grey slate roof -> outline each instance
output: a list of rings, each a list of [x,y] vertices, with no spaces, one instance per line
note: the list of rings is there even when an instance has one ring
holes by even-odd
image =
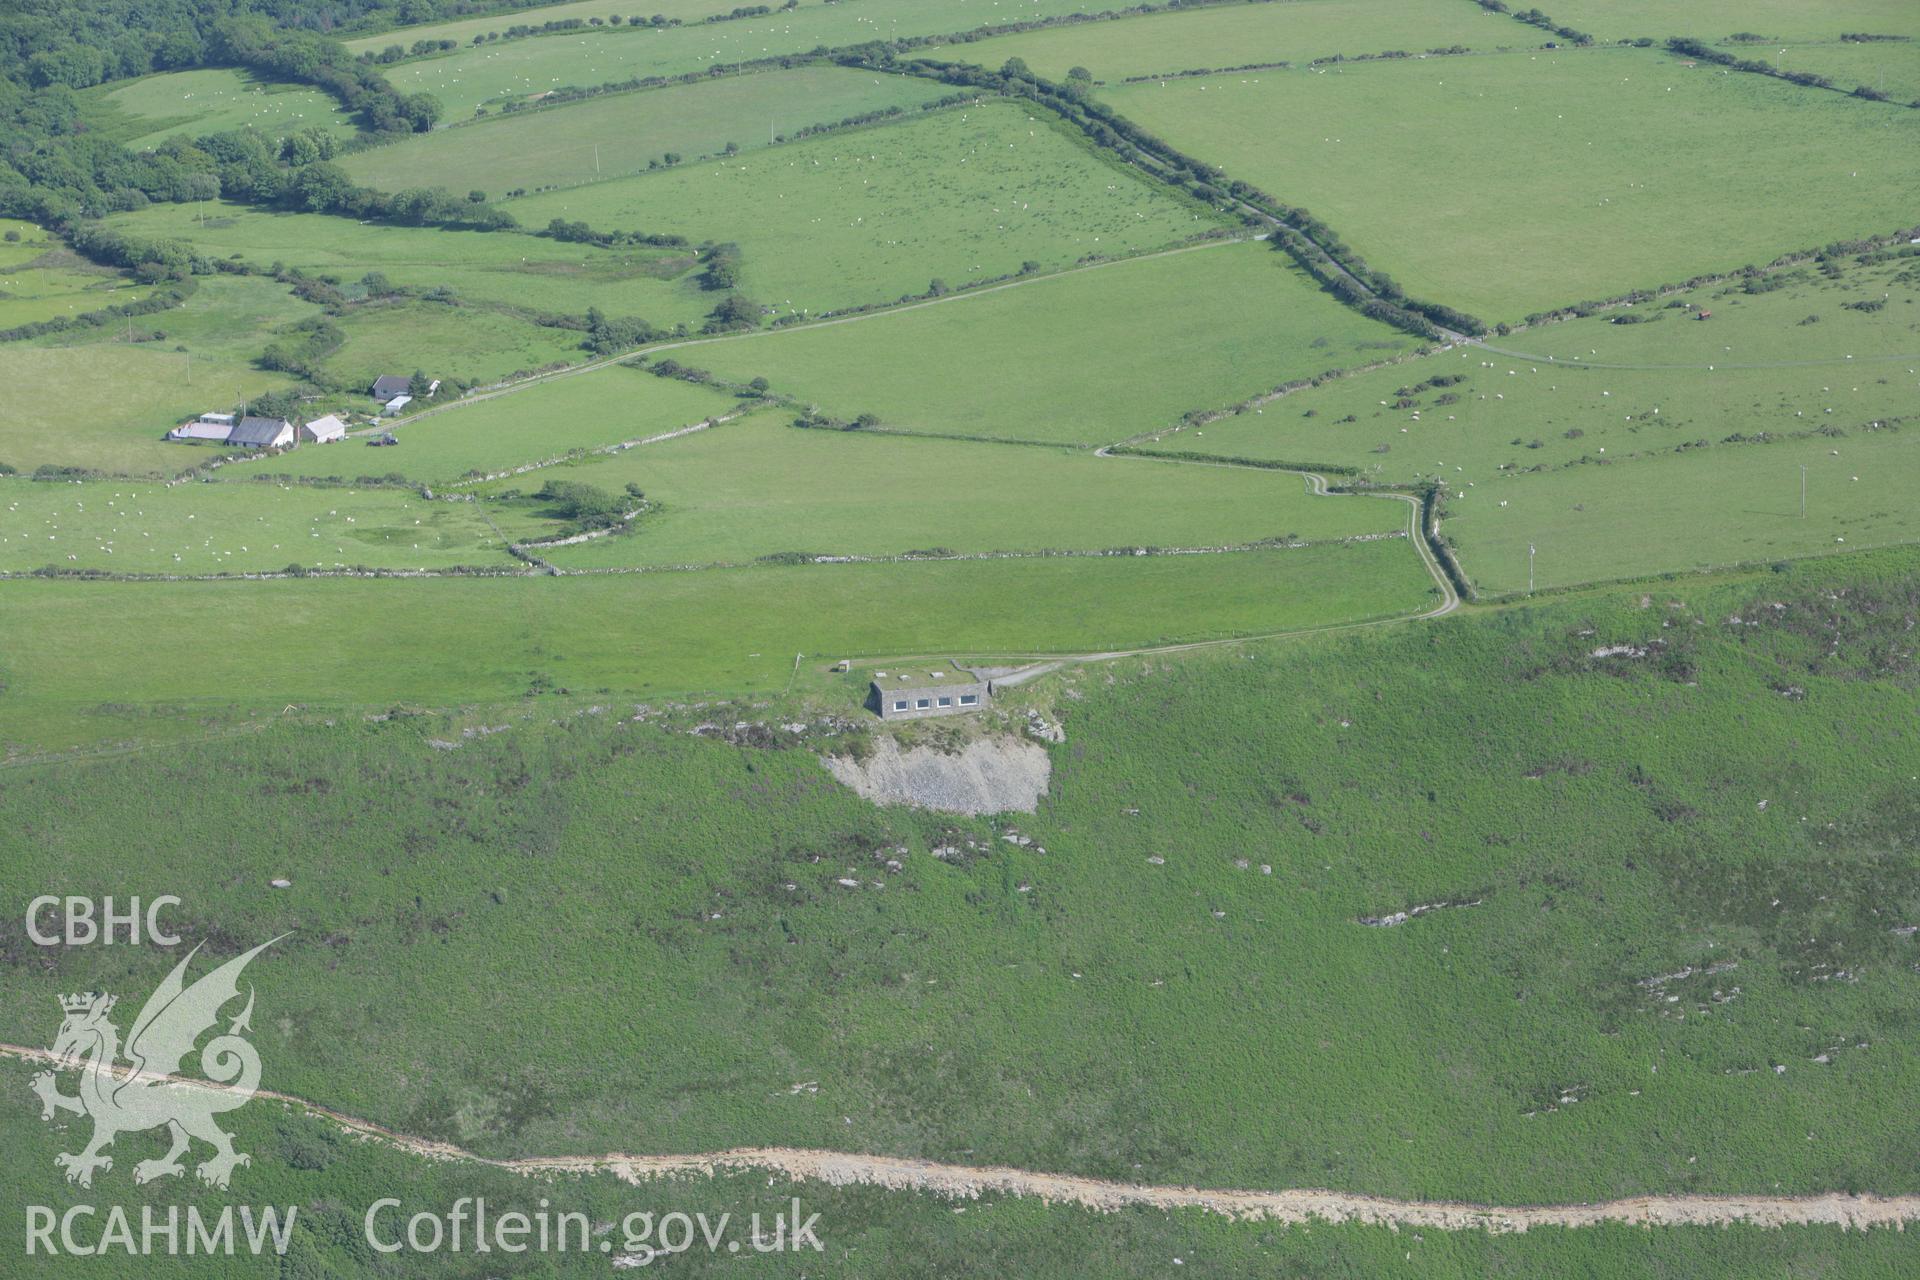
[[[408,392],[411,384],[411,377],[402,375],[383,375],[377,377],[372,387],[372,395],[376,398],[384,400]]]
[[[248,416],[241,419],[227,437],[227,443],[242,445],[271,445],[282,432],[290,427],[288,420]]]

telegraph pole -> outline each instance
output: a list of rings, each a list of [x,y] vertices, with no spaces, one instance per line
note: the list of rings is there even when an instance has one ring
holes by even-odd
[[[1528,594],[1533,594],[1535,587],[1535,563],[1536,547],[1531,541],[1528,548],[1529,561],[1529,577]]]
[[[1807,515],[1807,498],[1808,472],[1806,464],[1800,464],[1801,487],[1800,514],[1803,520]]]
[[[598,146],[597,142],[593,144],[594,170],[596,175],[600,175],[601,169]]]

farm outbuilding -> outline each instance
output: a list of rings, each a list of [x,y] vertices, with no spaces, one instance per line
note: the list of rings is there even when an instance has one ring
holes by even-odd
[[[252,449],[283,448],[295,442],[295,430],[290,422],[284,419],[249,416],[236,420],[234,415],[209,413],[169,430],[164,438],[173,442],[218,444]]]
[[[406,375],[381,375],[375,379],[370,390],[371,397],[384,403],[396,397],[411,394],[412,378]],[[439,379],[431,379],[428,384],[426,395],[431,396],[437,392],[440,383]]]
[[[166,439],[175,442],[225,443],[233,428],[234,416],[230,414],[202,414],[198,419],[186,422],[168,431]]]
[[[912,719],[977,711],[987,704],[991,696],[990,684],[961,671],[935,670],[922,672],[878,673],[872,683],[867,703],[883,720]]]
[[[304,424],[299,431],[299,438],[304,441],[316,443],[329,443],[343,439],[346,434],[346,424],[335,415],[330,414]]]
[[[242,418],[232,429],[225,442],[233,446],[252,449],[283,448],[294,443],[295,432],[291,422],[285,419],[248,416]]]

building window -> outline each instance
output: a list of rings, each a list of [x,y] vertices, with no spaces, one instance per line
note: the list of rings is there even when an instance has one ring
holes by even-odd
[[[916,699],[916,709],[928,709],[930,706],[930,702],[927,698]]]
[[[951,697],[943,696],[938,699],[939,706],[944,708],[953,706],[953,702]]]
[[[896,700],[893,704],[893,711],[907,711],[909,703],[905,700]]]
[[[974,694],[964,694],[960,696],[960,705],[965,706],[977,705],[978,700],[978,696]]]

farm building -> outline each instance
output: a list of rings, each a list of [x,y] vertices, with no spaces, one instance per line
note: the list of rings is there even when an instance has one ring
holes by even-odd
[[[412,396],[405,394],[399,394],[383,403],[383,412],[390,414],[399,412],[412,402]]]
[[[929,672],[878,673],[872,683],[868,703],[883,720],[914,719],[979,710],[990,700],[991,686],[965,672],[937,670]]]
[[[183,423],[167,432],[166,439],[175,442],[194,442],[225,443],[235,424],[235,415],[219,413],[203,413],[197,419]]]
[[[304,424],[299,431],[299,438],[303,441],[318,443],[329,443],[343,439],[346,434],[346,424],[336,416],[330,414]]]
[[[296,437],[292,423],[285,419],[248,416],[242,418],[232,429],[226,439],[227,445],[252,449],[281,448],[291,445]]]
[[[252,449],[283,448],[295,443],[295,431],[291,423],[285,419],[248,416],[237,420],[233,414],[208,413],[168,431],[165,438],[173,442],[220,444]]]
[[[384,403],[391,401],[394,397],[409,395],[411,391],[412,381],[411,377],[404,375],[381,375],[373,382],[370,393],[373,398]],[[437,378],[429,381],[426,395],[431,396],[436,393],[440,383]]]

